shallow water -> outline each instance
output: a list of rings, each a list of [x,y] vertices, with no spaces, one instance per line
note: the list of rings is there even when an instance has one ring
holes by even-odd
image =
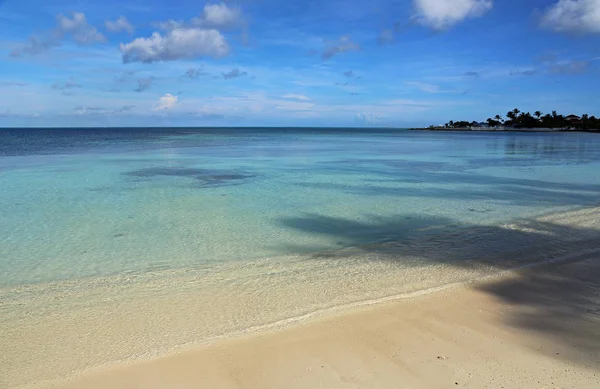
[[[592,134],[441,134],[366,130],[360,133],[322,131],[232,130],[4,130],[0,163],[0,205],[4,212],[0,221],[0,266],[8,271],[0,273],[0,286],[171,268],[182,268],[227,261],[237,261],[340,248],[385,239],[397,239],[429,225],[449,225],[457,223],[490,224],[564,208],[596,204],[600,190],[600,137]]]
[[[11,386],[54,377],[92,366],[166,352],[180,346],[346,304],[397,295],[490,274],[514,266],[598,249],[600,176],[600,135],[572,133],[439,133],[392,130],[267,129],[54,129],[0,130],[0,324],[0,345],[10,360],[5,376]]]

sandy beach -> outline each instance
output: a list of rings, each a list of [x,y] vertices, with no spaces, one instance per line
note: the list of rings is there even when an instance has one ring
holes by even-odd
[[[0,91],[0,224],[0,389],[600,389],[600,107],[596,91],[600,89],[600,0],[474,0],[286,1],[0,0]]]
[[[477,388],[600,388],[600,264],[595,253],[573,261],[533,267],[482,282],[468,284],[413,298],[382,303],[324,317],[314,318],[281,330],[248,335],[217,342],[159,359],[88,371],[68,380],[37,383],[34,388],[447,388],[454,387]]]

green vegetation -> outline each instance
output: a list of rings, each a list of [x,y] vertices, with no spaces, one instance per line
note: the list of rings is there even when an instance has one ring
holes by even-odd
[[[492,118],[486,120],[485,125],[491,127],[498,127],[502,126],[512,128],[541,128],[564,129],[572,129],[586,131],[600,131],[600,118],[586,114],[581,116],[571,115],[566,116],[557,114],[556,110],[549,114],[544,114],[540,111],[535,111],[533,115],[529,112],[522,112],[517,108],[506,113],[506,120],[500,115],[496,115]],[[455,121],[451,120],[442,127],[446,129],[452,129],[481,126],[477,122],[463,121]]]

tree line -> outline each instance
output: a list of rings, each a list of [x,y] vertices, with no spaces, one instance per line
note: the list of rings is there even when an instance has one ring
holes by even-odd
[[[506,120],[500,115],[496,115],[492,118],[486,120],[487,125],[494,127],[502,126],[518,128],[574,128],[584,130],[600,130],[600,119],[592,115],[584,114],[580,117],[575,117],[572,115],[566,116],[559,114],[555,111],[544,115],[541,111],[535,111],[533,115],[529,112],[522,112],[516,108],[506,113]],[[451,121],[444,125],[445,128],[462,128],[480,125],[476,122],[462,121]]]

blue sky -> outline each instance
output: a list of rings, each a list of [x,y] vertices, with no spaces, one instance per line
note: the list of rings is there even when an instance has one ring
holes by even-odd
[[[223,2],[135,0],[0,0],[0,126],[410,126],[442,123],[452,119],[482,120],[517,107],[526,111],[590,113],[600,116],[600,0],[495,0],[313,1],[240,0]]]

